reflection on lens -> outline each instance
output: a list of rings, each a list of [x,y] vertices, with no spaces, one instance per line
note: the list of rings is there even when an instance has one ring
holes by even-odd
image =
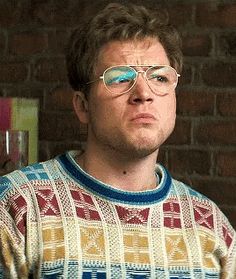
[[[129,67],[125,66],[114,67],[107,70],[104,74],[104,81],[106,85],[109,89],[110,90],[115,93],[121,93],[127,90],[132,86],[134,82],[136,77],[136,73],[135,70]]]

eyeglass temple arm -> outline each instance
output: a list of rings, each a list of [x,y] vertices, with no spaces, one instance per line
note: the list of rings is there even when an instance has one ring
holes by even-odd
[[[101,79],[103,79],[103,76],[101,76],[95,80],[87,82],[86,84],[90,84],[98,81]]]

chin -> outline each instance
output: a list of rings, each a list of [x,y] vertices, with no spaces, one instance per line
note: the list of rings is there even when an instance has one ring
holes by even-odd
[[[159,148],[160,147],[157,147],[153,148],[140,148],[135,150],[131,153],[130,154],[130,158],[134,158],[141,159],[147,157],[156,152]]]
[[[127,156],[127,157],[132,158],[136,158],[140,159],[148,156],[152,154],[158,150],[160,146],[159,142],[158,142],[142,141],[138,140],[138,141],[125,144],[122,145],[118,147],[119,151]]]

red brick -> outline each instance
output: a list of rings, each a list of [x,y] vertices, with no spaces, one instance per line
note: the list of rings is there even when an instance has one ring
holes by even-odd
[[[46,107],[47,109],[56,110],[71,110],[73,109],[72,100],[73,94],[73,90],[68,87],[67,88],[61,87],[57,87],[59,88],[56,88],[49,93],[46,98]]]
[[[193,70],[191,66],[185,63],[183,66],[183,69],[181,75],[179,79],[179,84],[180,86],[184,85],[188,85],[191,84],[191,83],[193,79]]]
[[[32,13],[35,19],[41,23],[42,24],[52,26],[58,25],[65,26],[69,26],[71,21],[71,16],[69,8],[69,2],[67,1],[39,1],[35,1],[32,5]],[[77,12],[77,17],[81,17],[78,15],[80,11],[81,10],[78,10],[73,12]]]
[[[79,141],[75,141],[67,140],[68,141],[63,140],[63,141],[56,142],[50,141],[52,142],[44,141],[40,141],[40,146],[39,151],[40,149],[39,156],[39,161],[45,161],[55,157],[56,156],[70,150],[82,150],[83,148],[83,143]]]
[[[214,111],[214,94],[211,92],[206,91],[208,90],[202,91],[194,91],[180,90],[177,94],[177,113],[181,115],[197,116],[208,115],[213,115]]]
[[[165,143],[166,145],[171,144],[175,144],[173,145],[180,144],[190,144],[191,140],[191,121],[189,120],[182,119],[178,117],[176,121],[175,129],[174,130],[170,137],[169,137]]]
[[[236,148],[235,151],[228,151],[223,152],[223,151],[218,153],[216,159],[217,171],[220,176],[229,176],[236,177]]]
[[[216,103],[217,109],[217,111],[220,115],[225,116],[236,116],[236,95],[235,93],[229,94],[231,93],[226,93],[222,92],[222,93],[217,95]]]
[[[201,3],[197,5],[196,12],[196,22],[199,26],[206,27],[235,27],[236,25],[236,3],[220,4],[215,1],[208,1],[205,3]]]
[[[236,33],[234,32],[227,33],[226,34],[219,36],[218,41],[219,47],[219,51],[220,55],[232,56],[236,56]]]
[[[10,10],[11,10],[11,6],[8,0],[4,0],[6,1],[1,1],[0,4],[0,26],[5,26],[10,25],[8,24],[12,21],[13,17],[13,16]]]
[[[31,18],[30,13],[30,5],[27,5],[27,1],[17,1],[1,0],[0,3],[0,26],[6,27],[10,27],[15,26],[18,24],[29,23]]]
[[[204,178],[203,176],[196,178],[196,177],[191,179],[191,182],[192,188],[203,194],[215,202],[219,205],[223,205],[226,204],[231,205],[235,205],[236,199],[236,181],[235,179],[231,180],[224,178],[209,177],[209,176]]]
[[[178,149],[174,150],[173,149],[169,151],[169,156],[168,158],[170,171],[175,174],[183,175],[188,174],[197,174],[206,175],[210,173],[211,163],[211,157],[210,152],[201,150],[188,149],[188,150],[183,149],[179,150]]]
[[[205,64],[201,72],[202,76],[202,79],[206,85],[217,87],[236,87],[236,63],[232,62],[227,63],[225,62],[215,62],[217,63]]]
[[[34,76],[37,81],[48,82],[63,81],[67,81],[67,78],[65,60],[62,58],[51,58],[49,59],[42,59],[38,60],[35,66],[34,72]]]
[[[4,27],[9,26],[16,24],[17,21],[19,16],[19,13],[17,13],[14,5],[13,2],[7,0],[3,0],[1,1],[0,2],[0,26]]]
[[[182,26],[190,23],[192,19],[193,10],[193,6],[188,4],[179,4],[179,3],[176,5],[170,5],[168,11],[170,18],[170,23],[174,25],[175,26]]]
[[[186,36],[183,39],[183,54],[187,56],[209,56],[210,52],[212,48],[212,44],[211,40],[208,35],[194,34],[196,35]]]
[[[230,120],[217,120],[215,119],[211,120],[207,120],[207,119],[203,121],[200,121],[198,125],[195,127],[194,132],[194,137],[196,141],[196,143],[205,144],[212,144],[216,145],[229,144],[236,144],[236,121]]]
[[[77,118],[74,113],[70,112],[65,112],[61,113],[57,112],[41,112],[40,116],[40,120],[41,126],[40,124],[39,134],[40,140],[51,141],[57,142],[58,141],[69,140],[71,141],[76,140],[80,141],[78,140],[84,141],[86,138],[86,128],[84,125],[80,124],[78,119]]]
[[[6,44],[6,39],[5,35],[1,32],[0,33],[0,54],[3,54],[5,50]]]
[[[63,16],[61,16],[58,12],[57,19],[57,23],[60,24],[64,25],[66,22],[67,26],[76,26],[78,25],[89,17],[93,17],[97,15],[98,11],[102,9],[106,5],[110,2],[117,2],[115,1],[109,1],[105,0],[97,1],[92,1],[88,2],[87,0],[78,1],[72,0],[74,1],[70,1],[70,5],[66,5],[68,6],[64,9],[65,11]],[[149,1],[145,2],[145,6],[153,8],[153,3],[146,3]],[[138,1],[135,2],[141,2],[138,4],[143,4],[143,1]],[[61,8],[59,7],[58,8],[60,13]]]
[[[52,52],[58,54],[65,54],[66,45],[70,34],[68,31],[57,30],[49,33],[49,48],[50,52]]]
[[[48,46],[48,37],[46,33],[34,33],[25,32],[21,33],[15,34],[10,37],[9,42],[10,53],[18,55],[27,55],[39,53],[44,51],[47,50]]]
[[[69,141],[63,141],[55,143],[52,143],[54,142],[49,143],[49,154],[50,158],[52,158],[58,155],[58,154],[62,154],[66,152],[66,151],[73,150],[82,150],[83,148],[83,143],[78,140],[77,142],[75,141],[67,140]]]
[[[26,64],[24,63],[16,63],[18,62],[12,63],[14,62],[10,63],[1,63],[0,66],[0,82],[14,82],[25,81],[27,78],[28,72],[28,68]]]
[[[104,5],[102,5],[101,1],[96,1],[90,2],[89,6],[87,1],[72,1],[71,5],[70,6],[67,11],[67,22],[72,26],[76,26],[86,19],[91,16],[95,16],[97,13]],[[78,16],[78,10],[81,16]]]

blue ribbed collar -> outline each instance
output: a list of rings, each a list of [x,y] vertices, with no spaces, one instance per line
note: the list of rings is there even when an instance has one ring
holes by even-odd
[[[102,198],[118,203],[123,203],[133,205],[144,205],[153,204],[163,200],[169,192],[171,184],[171,177],[168,172],[164,167],[159,164],[156,165],[156,172],[160,179],[158,186],[154,189],[146,191],[135,192],[120,190],[111,186],[112,185],[105,184],[91,176],[87,173],[81,169],[81,168],[75,161],[74,157],[76,153],[71,151],[57,157],[60,164],[69,176],[84,188],[88,191]]]

